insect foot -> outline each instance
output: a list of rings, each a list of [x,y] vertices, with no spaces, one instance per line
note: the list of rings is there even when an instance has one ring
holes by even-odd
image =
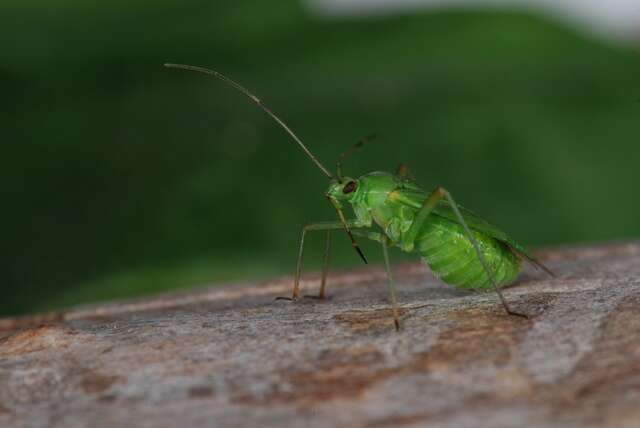
[[[522,313],[516,312],[509,309],[508,308],[507,313],[510,315],[519,317],[527,319],[530,319],[529,315]]]
[[[324,295],[305,295],[302,297],[306,298],[318,300],[328,300],[331,298]]]
[[[289,297],[279,296],[274,299],[275,301],[282,300],[294,302],[298,300],[298,298],[296,297]]]

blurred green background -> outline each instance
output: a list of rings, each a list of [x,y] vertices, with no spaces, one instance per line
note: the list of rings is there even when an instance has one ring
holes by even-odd
[[[404,161],[427,190],[442,184],[461,202],[530,247],[635,238],[640,234],[640,200],[636,199],[640,160],[640,55],[637,48],[602,42],[540,17],[512,11],[465,10],[411,13],[363,19],[318,19],[298,1],[166,1],[56,2],[7,0],[0,7],[0,87],[2,135],[0,174],[2,242],[0,316],[193,286],[290,274],[294,268],[300,229],[308,221],[334,219],[335,213],[323,197],[327,180],[264,113],[232,89],[202,75],[162,68],[164,61],[211,66],[242,82],[285,119],[324,163],[332,167],[339,154],[360,137],[375,131],[380,137],[346,162],[346,172],[355,176],[374,170],[391,170]],[[335,238],[333,267],[361,265],[345,238]],[[306,271],[319,268],[323,246],[321,234],[308,240]],[[378,247],[361,243],[373,263],[380,260]],[[395,250],[394,259],[407,259]]]

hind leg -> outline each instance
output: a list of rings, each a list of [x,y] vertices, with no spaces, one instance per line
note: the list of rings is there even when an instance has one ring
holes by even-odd
[[[460,224],[464,229],[466,235],[471,243],[478,258],[491,283],[492,288],[499,298],[506,312],[511,315],[528,318],[528,315],[511,310],[498,285],[494,273],[490,268],[476,240],[473,236],[457,205],[448,191],[441,187],[437,187],[426,199],[416,215],[411,225],[404,238],[403,248],[412,249],[419,231],[431,212],[443,198],[447,200],[451,206]]]

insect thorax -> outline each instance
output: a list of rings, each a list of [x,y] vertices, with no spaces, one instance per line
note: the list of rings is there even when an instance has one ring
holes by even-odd
[[[409,227],[417,210],[403,205],[394,200],[391,193],[403,187],[403,180],[386,172],[374,172],[362,176],[358,180],[358,193],[349,201],[352,205],[356,217],[362,222],[369,225],[374,221],[394,243],[398,242],[403,234]]]

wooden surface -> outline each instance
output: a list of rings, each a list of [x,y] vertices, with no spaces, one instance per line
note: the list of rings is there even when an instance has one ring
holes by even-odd
[[[273,302],[275,296],[289,294],[290,278],[255,284],[237,284],[139,300],[77,308],[64,313],[0,320],[0,427],[199,427],[222,426],[387,427],[410,426],[458,427],[572,427],[576,426],[640,427],[640,243],[625,243],[592,247],[549,250],[539,255],[560,277],[549,281],[542,273],[528,270],[504,293],[515,309],[531,314],[530,321],[505,315],[493,294],[460,293],[434,279],[420,263],[395,267],[404,331],[395,332],[386,301],[387,293],[383,270],[376,266],[332,275],[329,282],[330,301]],[[318,281],[313,275],[303,285],[303,292],[315,291]]]

